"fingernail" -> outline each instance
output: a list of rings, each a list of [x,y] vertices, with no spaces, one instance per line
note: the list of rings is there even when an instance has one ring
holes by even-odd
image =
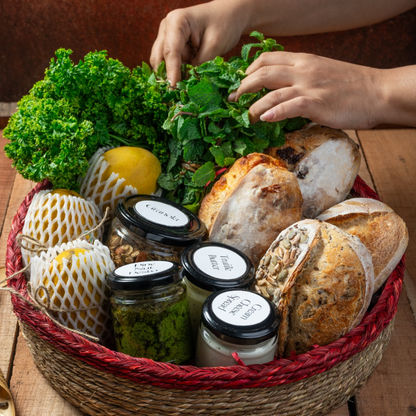
[[[273,120],[275,115],[273,111],[270,110],[260,116],[260,120],[263,121],[269,121]]]
[[[230,101],[235,101],[236,96],[236,92],[232,92],[228,97],[227,100]]]

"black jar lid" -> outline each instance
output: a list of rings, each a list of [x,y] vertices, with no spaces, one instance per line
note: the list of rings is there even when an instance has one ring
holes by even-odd
[[[168,261],[145,261],[125,265],[116,269],[109,275],[107,280],[109,285],[112,290],[128,291],[145,290],[160,286],[165,286],[170,284],[179,282],[182,278],[181,273],[182,266],[177,263]]]
[[[160,197],[148,195],[133,195],[125,198],[117,204],[116,216],[125,227],[134,233],[144,238],[162,243],[167,245],[183,247],[202,241],[206,233],[206,227],[194,214],[182,206],[166,199]]]
[[[253,265],[249,258],[239,250],[224,244],[206,241],[189,246],[182,252],[181,259],[183,267],[183,275],[192,283],[198,287],[211,292],[227,289],[232,289],[243,288],[248,289],[254,281],[255,275],[255,270]]]
[[[264,297],[256,293],[245,290],[224,290],[226,291],[215,292],[208,297],[203,304],[201,320],[205,327],[214,334],[217,338],[230,343],[241,345],[254,345],[267,340],[277,335],[277,329],[280,321],[273,303]]]

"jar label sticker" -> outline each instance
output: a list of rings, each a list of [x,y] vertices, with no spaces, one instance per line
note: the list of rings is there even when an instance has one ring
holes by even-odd
[[[216,317],[225,323],[237,326],[248,326],[260,324],[268,317],[271,312],[269,303],[260,295],[253,292],[238,290],[220,292],[212,301],[212,311]]]
[[[136,203],[134,207],[135,211],[143,218],[156,224],[163,225],[170,227],[183,227],[189,224],[189,217],[184,213],[178,209],[172,206],[162,202],[150,200],[144,200]]]
[[[115,269],[114,274],[119,276],[130,277],[135,277],[159,273],[170,269],[174,264],[168,261],[146,261],[142,262],[128,264]]]
[[[193,258],[195,265],[204,273],[217,279],[226,280],[237,279],[242,276],[247,272],[247,264],[243,257],[231,250],[222,247],[212,246],[205,246],[195,251]]]

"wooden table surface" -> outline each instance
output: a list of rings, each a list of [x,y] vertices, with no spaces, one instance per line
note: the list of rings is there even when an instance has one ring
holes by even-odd
[[[393,335],[381,362],[360,392],[345,405],[331,412],[330,416],[395,416],[416,415],[416,217],[416,129],[377,129],[362,131],[346,131],[350,136],[359,143],[363,154],[360,176],[377,192],[382,200],[392,208],[404,219],[409,230],[410,240],[406,255],[406,269],[404,285],[397,312]],[[9,384],[15,403],[18,416],[81,416],[82,413],[59,396],[37,370],[25,341],[19,330],[8,293],[0,290],[0,368]],[[0,282],[5,276],[5,259],[6,243],[12,219],[24,197],[34,185],[17,174],[11,166],[10,160],[5,157],[3,148],[7,141],[0,135],[0,179],[1,183],[0,206]]]

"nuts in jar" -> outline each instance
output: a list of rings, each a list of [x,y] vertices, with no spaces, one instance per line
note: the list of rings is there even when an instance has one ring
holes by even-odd
[[[112,259],[116,267],[137,262],[163,260],[167,261],[180,262],[181,253],[185,247],[202,241],[206,234],[205,225],[192,213],[180,205],[160,197],[145,195],[134,195],[125,198],[117,205],[116,216],[112,222],[106,245],[109,247]]]

